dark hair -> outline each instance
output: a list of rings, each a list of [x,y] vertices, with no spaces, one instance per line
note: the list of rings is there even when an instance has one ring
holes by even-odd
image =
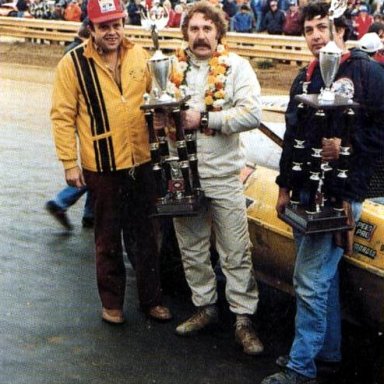
[[[206,1],[200,1],[193,4],[186,15],[183,21],[181,28],[184,40],[187,41],[188,39],[188,28],[190,20],[194,14],[199,13],[204,15],[205,19],[211,20],[215,25],[217,29],[218,33],[218,42],[221,42],[221,39],[225,36],[227,29],[227,21],[226,23],[224,12],[219,8]]]
[[[305,20],[306,21],[312,20],[316,17],[320,16],[320,18],[324,18],[324,17],[328,16],[329,4],[324,2],[310,2],[308,5],[304,6],[301,12],[300,18],[300,22],[303,28]]]
[[[311,2],[301,10],[300,21],[303,30],[304,26],[304,22],[312,20],[317,17],[323,18],[328,16],[330,4],[323,2]],[[344,41],[348,40],[352,33],[353,33],[353,29],[352,24],[345,16],[343,16],[334,19],[334,24],[336,29],[343,28],[345,31],[343,38]]]
[[[379,34],[381,30],[382,31],[384,32],[384,23],[379,22],[375,22],[369,27],[368,32],[373,32]]]

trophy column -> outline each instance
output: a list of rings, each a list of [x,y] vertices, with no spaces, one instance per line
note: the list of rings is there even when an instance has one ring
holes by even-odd
[[[337,95],[333,103],[323,103],[317,94],[304,94],[295,96],[299,104],[299,122],[294,145],[290,179],[292,188],[291,201],[287,207],[284,214],[279,214],[280,218],[298,230],[307,234],[351,229],[342,205],[341,193],[348,177],[348,166],[351,149],[350,145],[354,122],[355,110],[359,105],[349,99]],[[341,116],[338,132],[341,137],[341,143],[339,159],[334,163],[335,170],[327,162],[323,162],[321,157],[322,145],[322,137],[333,137],[331,126],[333,113]],[[311,129],[313,133],[312,148],[306,143],[303,129],[300,125],[305,110],[314,115],[314,125]],[[303,190],[310,194],[307,204],[300,204],[300,195]],[[305,170],[305,162],[308,157],[310,161],[308,171]],[[335,189],[336,195],[332,196]]]
[[[149,11],[149,16],[142,15],[142,23],[144,27],[150,30],[156,53],[148,61],[148,67],[153,79],[154,86],[151,93],[144,95],[144,104],[140,107],[144,112],[149,138],[151,158],[156,186],[157,199],[155,216],[186,216],[197,215],[198,211],[205,206],[205,193],[201,190],[197,166],[196,145],[194,136],[189,133],[185,136],[182,124],[181,111],[186,108],[189,97],[180,85],[180,96],[171,96],[167,91],[167,87],[171,64],[171,59],[163,54],[159,46],[158,31],[165,27],[168,21],[168,13],[165,9],[156,6]],[[171,157],[166,136],[165,126],[154,128],[154,115],[157,112],[169,114],[173,117],[176,129],[176,143],[177,157]]]

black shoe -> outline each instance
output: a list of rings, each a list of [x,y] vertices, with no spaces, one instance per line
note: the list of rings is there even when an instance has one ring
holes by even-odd
[[[334,376],[338,374],[340,369],[340,362],[328,362],[321,360],[315,359],[316,366],[317,368],[317,372],[318,376],[325,377],[330,377]],[[281,368],[283,369],[287,366],[289,359],[289,355],[282,355],[277,358],[275,363]]]
[[[278,367],[285,369],[287,365],[289,360],[289,355],[282,355],[278,357],[275,362]]]
[[[269,376],[264,379],[260,384],[318,384],[317,378],[310,378],[302,375],[292,370],[285,368],[284,370],[278,373]]]
[[[92,217],[85,217],[85,215],[82,219],[82,227],[85,228],[93,228],[94,226],[94,218]]]
[[[48,212],[62,225],[68,230],[72,230],[74,228],[73,227],[68,218],[66,214],[65,210],[61,209],[54,201],[51,200],[46,203],[45,207]]]

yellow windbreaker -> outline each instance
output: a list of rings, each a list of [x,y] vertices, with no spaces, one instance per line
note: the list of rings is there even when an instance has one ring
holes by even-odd
[[[150,161],[148,136],[143,112],[139,108],[143,101],[143,94],[151,89],[151,77],[147,68],[148,54],[140,47],[124,39],[120,50],[121,76],[121,91],[105,63],[95,49],[91,40],[66,54],[59,63],[56,72],[54,83],[51,116],[57,153],[59,158],[63,163],[65,169],[70,169],[78,165],[78,152],[76,131],[79,139],[79,149],[82,168],[92,171],[101,172],[107,172],[130,168]]]

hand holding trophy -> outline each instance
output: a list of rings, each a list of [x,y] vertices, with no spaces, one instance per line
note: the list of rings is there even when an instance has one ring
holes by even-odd
[[[144,95],[144,103],[140,108],[144,110],[149,137],[151,157],[156,185],[156,192],[157,196],[155,216],[186,216],[195,215],[204,203],[204,194],[200,186],[197,163],[195,136],[191,133],[184,132],[181,115],[181,111],[188,108],[187,101],[191,98],[187,94],[187,90],[180,86],[180,92],[176,95],[170,95],[167,91],[171,67],[171,58],[163,54],[159,47],[158,32],[168,24],[168,11],[156,4],[146,15],[142,15],[142,24],[145,28],[150,30],[156,53],[148,61],[148,67],[151,73],[153,81],[153,88],[151,94]],[[154,113],[160,113],[170,114],[175,125],[175,130],[177,157],[171,157],[166,136],[165,127],[154,127]]]

